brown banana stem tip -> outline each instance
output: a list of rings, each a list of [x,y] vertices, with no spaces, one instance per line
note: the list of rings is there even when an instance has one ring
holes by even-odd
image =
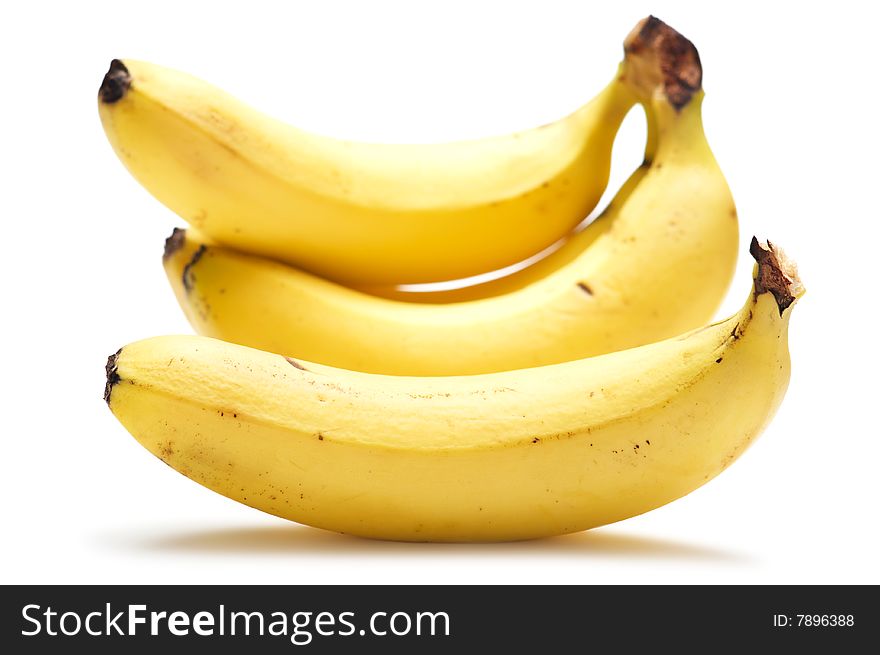
[[[113,388],[120,380],[117,369],[117,361],[122,350],[121,348],[109,357],[105,367],[106,377],[106,381],[104,393],[104,399],[109,406],[110,402],[111,394]]]
[[[769,292],[774,296],[781,316],[787,308],[803,295],[804,288],[799,278],[796,265],[785,254],[782,250],[775,246],[768,240],[765,245],[760,242],[753,235],[749,251],[756,261],[758,266],[754,282],[754,287],[756,296]]]
[[[163,256],[163,260],[166,260],[183,247],[186,241],[186,229],[178,228],[174,228],[172,234],[165,240]]]
[[[628,65],[628,77],[637,89],[649,98],[655,89],[661,87],[671,106],[680,111],[702,87],[702,68],[698,52],[693,43],[675,30],[654,16],[648,16],[637,24],[624,41],[625,59]]]
[[[131,85],[131,76],[125,65],[119,59],[113,59],[108,70],[103,79],[99,92],[100,101],[106,104],[112,104],[122,99]]]

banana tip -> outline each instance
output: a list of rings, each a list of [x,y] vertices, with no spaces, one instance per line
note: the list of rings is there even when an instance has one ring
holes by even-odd
[[[702,67],[698,51],[691,41],[661,20],[651,15],[639,21],[624,41],[624,49],[630,83],[641,93],[650,97],[656,88],[661,88],[670,104],[678,110],[682,109],[702,87]]]
[[[101,102],[105,104],[111,104],[116,102],[123,98],[131,85],[131,76],[128,69],[121,60],[113,59],[107,72],[104,77],[99,90],[99,97]]]
[[[174,228],[172,234],[165,240],[163,256],[163,260],[166,260],[183,247],[186,241],[186,230],[181,228]]]
[[[104,392],[104,400],[109,405],[113,387],[121,380],[117,369],[117,360],[122,351],[121,348],[113,354],[109,356],[105,368],[106,376],[106,380]]]
[[[763,243],[753,236],[751,242],[749,251],[757,263],[757,270],[754,283],[756,296],[770,292],[776,301],[781,317],[785,310],[805,293],[805,289],[799,277],[795,262],[788,257],[783,250],[769,241]]]

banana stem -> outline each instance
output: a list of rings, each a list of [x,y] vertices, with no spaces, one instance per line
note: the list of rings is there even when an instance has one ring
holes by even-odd
[[[781,318],[787,308],[805,294],[805,288],[799,276],[796,264],[778,247],[769,241],[761,242],[753,236],[750,245],[750,253],[756,262],[756,269],[754,275],[754,291],[756,296],[766,293],[771,293],[776,301]]]
[[[702,88],[702,68],[698,52],[693,43],[668,25],[653,16],[649,16],[638,23],[624,41],[624,69],[623,80],[631,86],[641,102],[649,102],[660,96],[678,111],[682,110]]]
[[[678,110],[664,98],[656,95],[646,106],[646,111],[651,118],[649,131],[653,123],[656,150],[652,159],[654,162],[664,159],[674,158],[681,161],[708,156],[705,152],[708,148],[703,128],[702,111],[703,91],[698,91],[687,104]],[[649,137],[648,147],[651,146]]]
[[[655,158],[658,146],[658,128],[656,116],[652,108],[647,103],[640,103],[645,113],[647,132],[643,165],[650,165]]]

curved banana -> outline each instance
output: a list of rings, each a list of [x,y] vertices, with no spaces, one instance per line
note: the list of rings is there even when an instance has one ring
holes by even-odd
[[[700,110],[699,63],[693,46],[677,34],[650,64],[671,76],[668,57],[677,56],[675,80],[697,78],[690,96],[682,99],[669,81],[648,79],[644,59],[661,30],[638,49],[640,31],[627,44],[640,63],[638,77],[656,137],[656,151],[647,168],[636,174],[608,215],[592,224],[546,261],[513,280],[498,280],[497,285],[515,285],[500,295],[475,301],[438,305],[397,302],[354,291],[275,262],[202,242],[197,234],[178,232],[166,243],[165,267],[180,304],[198,333],[266,350],[358,371],[403,375],[464,375],[537,366],[626,349],[682,333],[712,319],[734,273],[739,230],[732,196],[704,136]]]
[[[649,171],[654,154],[646,151],[644,161],[626,180],[599,216],[550,248],[551,252],[515,271],[490,280],[468,285],[468,280],[460,280],[464,285],[450,288],[447,283],[435,284],[387,286],[374,285],[354,287],[358,290],[373,296],[410,303],[440,304],[459,303],[495,297],[517,291],[555,275],[566,275],[560,271],[577,259],[583,257],[592,244],[613,225],[629,197]],[[206,236],[195,234],[191,237],[194,241],[206,242]],[[576,270],[576,264],[569,269],[570,274]],[[186,238],[182,235],[176,239]]]
[[[528,258],[565,235],[591,212],[607,186],[613,142],[621,122],[636,100],[617,75],[593,101],[555,123],[505,136],[444,144],[402,145],[357,143],[311,134],[259,113],[205,82],[185,74],[145,62],[114,60],[99,92],[99,112],[111,145],[135,178],[160,201],[217,242],[293,264],[327,278],[357,284],[397,284],[447,280],[495,270]]]
[[[649,171],[657,152],[658,127],[650,102],[642,100],[642,105],[646,115],[647,135],[643,161],[627,178],[601,213],[593,221],[581,223],[576,230],[546,249],[549,253],[538,253],[532,262],[518,262],[515,272],[503,274],[490,280],[473,283],[466,279],[431,284],[413,285],[359,285],[354,288],[374,296],[395,300],[432,304],[445,304],[485,299],[513,292],[557,274],[576,260],[581,261],[589,247],[617,221],[617,217],[629,198]],[[464,283],[450,288],[449,282]],[[570,270],[577,270],[576,263]]]
[[[144,447],[177,470],[210,489],[265,512],[321,528],[374,538],[422,541],[482,541],[528,539],[583,530],[643,513],[689,493],[725,469],[756,437],[774,413],[787,387],[790,369],[787,336],[791,305],[803,292],[794,267],[776,249],[751,243],[757,262],[753,289],[743,308],[727,320],[669,340],[626,351],[544,367],[467,377],[409,378],[358,373],[297,360],[204,337],[188,336],[157,337],[128,345],[108,359],[105,397],[113,413]]]

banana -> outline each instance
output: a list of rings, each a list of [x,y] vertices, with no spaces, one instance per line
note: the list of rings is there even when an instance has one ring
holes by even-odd
[[[586,250],[617,221],[617,217],[631,195],[651,168],[651,164],[656,156],[658,130],[650,103],[642,101],[646,116],[647,136],[643,161],[627,178],[601,213],[591,221],[584,221],[573,231],[556,243],[531,258],[511,267],[513,272],[497,271],[490,281],[462,279],[451,281],[413,285],[359,285],[352,287],[371,295],[400,301],[436,304],[463,302],[493,297],[513,292],[556,274],[575,260],[584,256]]]
[[[399,375],[463,375],[517,369],[560,362],[630,348],[682,333],[710,321],[734,275],[739,225],[730,191],[705,139],[702,123],[699,60],[691,43],[662,24],[639,28],[627,41],[624,81],[638,89],[649,115],[649,163],[634,174],[606,215],[578,234],[550,258],[510,280],[498,280],[492,288],[498,296],[448,304],[415,304],[378,298],[323,280],[285,265],[203,241],[197,233],[177,231],[166,243],[164,266],[179,302],[198,333],[266,350],[358,371]],[[686,93],[679,92],[685,80],[695,80]]]
[[[420,541],[488,541],[529,539],[583,530],[643,513],[689,493],[728,467],[763,429],[782,400],[790,375],[787,335],[792,303],[804,293],[795,268],[777,248],[751,241],[756,262],[753,288],[743,308],[729,319],[665,341],[602,356],[536,368],[472,376],[424,378],[395,377],[347,371],[198,336],[157,337],[127,345],[108,359],[105,398],[116,417],[145,448],[180,472],[212,490],[262,511],[320,528],[373,538]]]
[[[617,221],[617,217],[630,196],[650,169],[653,153],[646,152],[642,165],[634,170],[599,216],[548,249],[549,253],[536,256],[535,261],[523,266],[518,266],[515,272],[503,274],[488,281],[457,280],[457,285],[450,288],[449,283],[414,285],[384,286],[376,285],[354,287],[358,290],[374,296],[411,303],[441,304],[458,303],[495,297],[514,292],[555,275],[561,275],[560,270],[569,265],[576,259],[584,256],[588,248]],[[196,241],[205,242],[206,238],[196,233],[191,237]],[[184,239],[186,235],[180,235],[176,239]],[[570,271],[577,270],[574,265]]]
[[[99,113],[109,141],[128,170],[151,194],[191,224],[220,243],[293,264],[329,279],[362,285],[430,282],[464,277],[502,268],[531,256],[564,236],[592,211],[607,186],[613,142],[621,122],[637,100],[617,75],[592,101],[556,123],[500,137],[440,144],[374,144],[345,141],[309,133],[255,111],[203,80],[146,62],[114,59],[99,91]]]

